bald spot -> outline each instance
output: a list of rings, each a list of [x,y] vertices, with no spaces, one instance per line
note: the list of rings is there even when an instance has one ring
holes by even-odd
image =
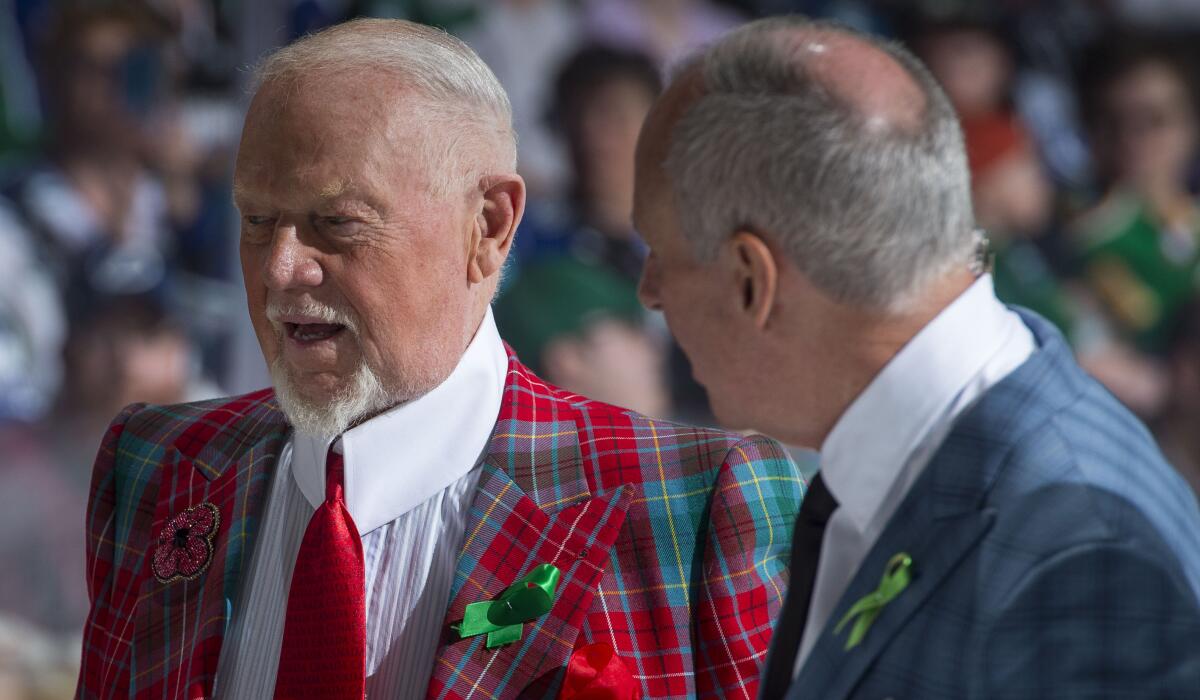
[[[896,130],[914,132],[920,130],[927,103],[923,90],[908,70],[886,52],[860,37],[833,29],[800,27],[774,29],[767,37],[813,80],[862,118],[867,130]],[[638,144],[638,169],[644,175],[654,174],[653,183],[657,185],[665,175],[661,167],[669,152],[671,131],[690,106],[704,95],[704,83],[700,68],[697,64],[683,72],[659,99],[648,117]]]
[[[817,29],[801,28],[794,30],[777,30],[771,38],[793,57],[796,63],[805,67],[807,75],[860,116],[869,129],[892,129],[914,132],[920,129],[927,102],[921,87],[910,73],[889,54],[858,36],[825,28]]]

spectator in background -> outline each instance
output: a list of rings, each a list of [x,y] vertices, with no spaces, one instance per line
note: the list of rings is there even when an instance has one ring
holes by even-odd
[[[632,284],[608,270],[565,257],[554,260],[544,260],[527,267],[494,307],[498,328],[525,362],[548,381],[573,392],[657,418],[669,418],[671,414],[665,371],[665,347],[643,326],[643,311]]]
[[[1171,341],[1168,362],[1171,392],[1164,414],[1155,427],[1155,434],[1167,458],[1189,482],[1200,497],[1200,301],[1194,301],[1181,312]]]
[[[62,377],[61,357],[66,325],[57,288],[53,280],[39,262],[26,229],[9,208],[0,201],[0,421],[31,421],[40,417],[49,409],[59,388]]]
[[[963,20],[924,24],[911,42],[915,51],[941,85],[964,126],[976,121],[993,120],[1010,112],[1009,95],[1013,72],[1013,59],[1007,46],[986,24]]]
[[[1008,45],[987,24],[962,21],[928,24],[912,42],[944,89],[960,118],[972,179],[972,196],[978,225],[987,232],[995,252],[994,279],[997,296],[1004,302],[1031,308],[1055,323],[1070,340],[1082,364],[1139,415],[1152,417],[1161,407],[1166,391],[1165,372],[1115,336],[1089,289],[1070,278],[1062,261],[1066,256],[1055,210],[1056,193],[1039,159],[1027,127],[1011,103],[1015,60]]]
[[[562,207],[544,201],[532,203],[517,243],[521,257],[532,258],[564,254],[607,266],[634,285],[640,275],[645,249],[633,230],[631,220],[633,189],[634,155],[639,129],[661,87],[660,76],[649,59],[640,53],[593,45],[576,53],[562,68],[555,83],[550,121],[561,129],[574,172]]]
[[[666,68],[683,57],[689,52],[713,41],[739,24],[743,18],[725,5],[705,0],[583,0],[586,32],[595,41],[648,54],[659,68]]]
[[[1166,350],[1169,334],[1179,312],[1195,294],[1197,275],[1200,270],[1200,210],[1188,182],[1197,152],[1197,123],[1194,93],[1187,70],[1169,50],[1133,40],[1105,41],[1102,54],[1089,67],[1083,87],[1084,113],[1089,116],[1102,199],[1074,223],[1072,243],[1085,275],[1121,335],[1145,353],[1160,355]]]
[[[508,94],[513,108],[514,128],[520,136],[518,145],[519,167],[532,197],[543,198],[561,195],[569,167],[552,126],[543,120],[545,107],[551,100],[555,72],[579,45],[581,28],[578,8],[565,0],[497,0],[480,3],[476,22],[464,28],[459,34],[493,70]]]
[[[983,25],[962,22],[928,26],[914,41],[916,50],[945,91],[960,118],[971,176],[973,204],[977,225],[986,231],[996,254],[994,276],[997,297],[1006,302],[1027,306],[1048,318],[1070,337],[1075,336],[1076,314],[1059,278],[1037,240],[1051,232],[1055,192],[1044,173],[1024,124],[1009,104],[1014,59],[1000,37]]]
[[[78,634],[89,607],[85,588],[83,540],[78,536],[79,514],[85,510],[94,445],[102,436],[113,412],[131,402],[173,403],[189,399],[189,351],[186,337],[155,303],[143,298],[115,299],[89,313],[72,327],[65,354],[65,384],[68,388],[51,414],[34,425],[10,424],[0,429],[0,454],[4,455],[0,478],[0,511],[5,517],[0,539],[0,613],[24,620],[58,636]]]
[[[41,49],[43,98],[47,106],[47,162],[11,189],[14,199],[67,297],[68,314],[74,319],[76,306],[98,295],[121,295],[161,289],[165,281],[171,238],[169,222],[171,200],[180,201],[179,193],[171,195],[148,166],[157,144],[154,138],[171,80],[171,70],[163,44],[165,36],[153,17],[130,4],[96,5],[73,3],[62,6],[43,40]],[[173,155],[181,146],[172,138]]]
[[[972,195],[977,224],[988,234],[995,256],[993,274],[997,296],[1003,301],[1031,308],[1053,322],[1076,344],[1081,340],[1081,314],[1045,252],[1037,243],[1051,231],[1054,192],[1043,172],[1026,131],[1014,114],[998,114],[992,118],[964,124],[964,138],[972,180]]]

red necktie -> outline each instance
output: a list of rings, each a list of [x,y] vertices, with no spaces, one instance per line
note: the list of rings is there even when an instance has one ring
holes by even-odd
[[[326,499],[315,512],[307,527],[298,553],[288,598],[286,619],[275,693],[276,699],[309,698],[349,699],[362,700],[365,692],[365,586],[362,544],[358,531],[345,505],[343,494],[344,459],[331,448],[327,456]]]

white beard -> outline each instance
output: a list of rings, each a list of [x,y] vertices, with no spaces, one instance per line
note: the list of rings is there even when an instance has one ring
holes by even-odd
[[[396,403],[376,375],[365,363],[361,364],[349,380],[332,398],[319,402],[314,402],[306,398],[298,391],[282,358],[276,358],[270,369],[279,405],[291,424],[301,432],[322,439],[334,438],[361,421],[385,410]]]
[[[336,437],[354,425],[398,403],[373,370],[363,360],[350,378],[332,397],[316,402],[302,395],[281,356],[271,362],[270,371],[279,405],[295,429],[315,437],[325,439]],[[284,327],[277,319],[286,313],[300,313],[321,318],[326,322],[344,325],[346,332],[358,338],[358,322],[353,313],[321,302],[310,301],[299,305],[268,304],[267,315],[275,329],[281,347],[284,342]]]

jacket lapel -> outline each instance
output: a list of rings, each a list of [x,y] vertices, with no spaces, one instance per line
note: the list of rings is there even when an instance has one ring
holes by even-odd
[[[857,684],[901,628],[913,617],[964,557],[977,545],[995,521],[996,513],[987,504],[990,491],[998,480],[1010,448],[1026,432],[1044,424],[1059,407],[1079,391],[1063,383],[1079,383],[1084,378],[1063,338],[1044,319],[1017,309],[1034,335],[1038,348],[1024,364],[991,389],[957,423],[891,519],[840,600],[787,697],[817,697],[838,700],[850,696]],[[836,637],[832,630],[856,601],[877,588],[890,557],[903,550],[913,557],[913,577],[909,586],[884,608],[859,646],[847,652],[844,648],[848,631]]]
[[[168,447],[145,560],[147,571],[141,585],[135,620],[131,673],[134,687],[151,695],[166,697],[210,697],[230,607],[252,548],[271,474],[288,433],[288,426],[268,392],[259,392],[233,401],[203,416]],[[163,577],[169,570],[154,567],[155,552],[160,546],[159,535],[173,517],[206,503],[216,509],[217,521],[210,554],[205,555],[198,574]]]
[[[578,439],[578,413],[515,361],[511,360],[504,401],[469,515],[427,698],[476,698],[547,697],[559,684],[631,501],[632,487],[624,487],[602,495],[592,495],[583,472]],[[516,580],[544,562],[558,567],[562,574],[550,613],[525,625],[521,641],[489,650],[484,636],[458,640],[449,625],[462,619],[468,603],[493,599]]]
[[[787,698],[816,697],[839,700],[850,696],[856,685],[897,633],[911,619],[970,550],[977,544],[996,519],[994,510],[982,507],[989,477],[997,467],[1001,451],[991,450],[990,459],[982,450],[971,429],[953,431],[899,507],[855,575],[829,619],[789,693]],[[837,635],[834,630],[855,602],[877,589],[889,560],[902,551],[913,558],[911,583],[883,609],[858,646],[847,651],[845,647],[852,621]]]

